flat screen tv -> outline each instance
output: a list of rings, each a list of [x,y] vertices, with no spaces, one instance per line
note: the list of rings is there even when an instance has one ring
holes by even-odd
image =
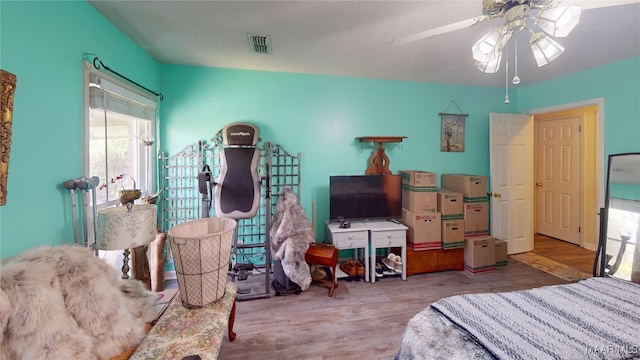
[[[330,176],[330,205],[330,221],[374,220],[379,219],[397,219],[402,217],[402,192],[400,175],[345,175],[343,176]]]

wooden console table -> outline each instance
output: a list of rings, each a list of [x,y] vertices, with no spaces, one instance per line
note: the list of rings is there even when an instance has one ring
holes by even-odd
[[[445,250],[441,249],[415,251],[409,247],[406,251],[406,257],[407,277],[415,274],[454,270],[460,271],[464,270],[464,248],[458,248]]]
[[[366,142],[377,143],[378,147],[374,149],[372,154],[369,159],[369,165],[365,173],[367,175],[390,175],[392,174],[389,168],[389,160],[382,145],[384,143],[400,143],[407,136],[364,136],[356,138],[361,142]]]

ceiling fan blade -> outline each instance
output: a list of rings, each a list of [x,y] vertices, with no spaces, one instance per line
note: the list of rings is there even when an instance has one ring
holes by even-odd
[[[489,16],[479,16],[473,18],[464,20],[457,22],[434,28],[424,31],[403,37],[392,40],[392,45],[402,45],[419,40],[449,32],[461,29],[472,26],[489,19]]]
[[[636,3],[640,3],[640,0],[592,0],[588,1],[582,0],[583,1],[575,0],[562,0],[558,2],[560,6],[569,5],[577,5],[581,6],[582,10],[596,9],[599,8],[616,6]]]

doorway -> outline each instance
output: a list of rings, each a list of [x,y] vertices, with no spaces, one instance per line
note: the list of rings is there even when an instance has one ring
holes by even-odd
[[[597,104],[563,110],[540,113],[534,116],[534,176],[535,180],[534,209],[534,232],[578,245],[587,249],[594,250],[597,244],[599,223],[598,219],[598,164],[599,154],[602,150],[599,145],[599,123],[598,119],[599,109]]]
[[[534,235],[534,248],[533,253],[539,256],[545,257],[585,273],[591,274],[593,271],[593,266],[596,252],[591,250],[586,249],[570,243],[540,234]]]

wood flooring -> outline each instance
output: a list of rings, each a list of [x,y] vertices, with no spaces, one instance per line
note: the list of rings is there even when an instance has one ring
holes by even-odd
[[[234,329],[237,334],[235,342],[224,339],[219,359],[392,359],[399,348],[404,330],[408,321],[432,302],[444,297],[466,293],[497,292],[528,289],[541,286],[567,283],[566,281],[509,258],[507,266],[500,267],[494,272],[472,275],[463,271],[449,271],[409,276],[405,282],[398,277],[378,278],[375,284],[340,280],[333,297],[329,298],[327,288],[313,285],[302,294],[238,301]],[[536,249],[557,260],[567,254],[557,254],[551,243]],[[585,260],[577,249],[574,261],[577,266],[587,266],[593,259]]]
[[[566,265],[590,274],[593,272],[593,264],[595,257],[595,251],[592,251],[571,243],[559,240],[540,234],[535,234],[534,239],[534,253],[554,260]]]

